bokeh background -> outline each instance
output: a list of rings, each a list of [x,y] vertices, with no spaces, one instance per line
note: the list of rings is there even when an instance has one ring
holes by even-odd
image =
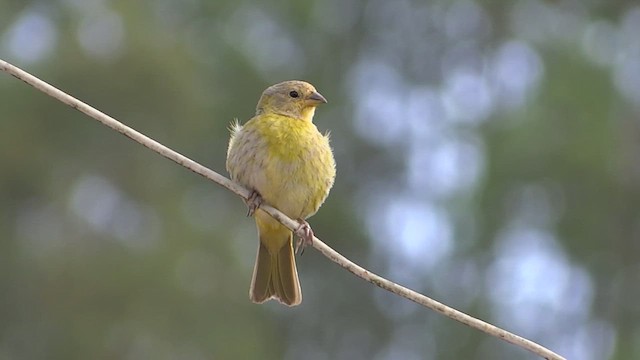
[[[311,223],[317,235],[343,254],[371,270],[450,305],[543,344],[572,360],[640,359],[640,6],[637,1],[519,0],[515,1],[321,0],[312,1],[100,0],[21,1],[0,0],[0,57],[31,72],[170,147],[223,174],[229,121],[250,119],[262,89],[287,78],[310,80],[330,102],[317,111],[315,122],[322,131],[331,130],[339,175],[330,197]],[[257,306],[248,301],[248,289],[257,243],[254,226],[239,198],[5,74],[0,74],[0,359],[536,359],[530,354],[360,281],[311,249],[298,261],[305,302],[292,309],[273,303]]]

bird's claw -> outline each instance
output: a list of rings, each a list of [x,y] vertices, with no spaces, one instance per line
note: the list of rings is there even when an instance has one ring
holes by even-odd
[[[253,216],[255,212],[260,206],[263,202],[263,200],[261,196],[257,191],[253,190],[252,190],[250,195],[249,197],[245,202],[248,208],[247,217],[249,217]]]
[[[303,219],[297,219],[300,225],[295,232],[298,238],[295,249],[295,253],[303,254],[305,247],[313,244],[314,233],[310,226],[308,222]]]

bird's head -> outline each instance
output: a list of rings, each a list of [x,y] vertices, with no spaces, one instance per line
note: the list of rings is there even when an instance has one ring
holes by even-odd
[[[257,106],[256,113],[257,115],[269,113],[274,113],[291,117],[302,120],[312,121],[316,106],[320,104],[327,103],[326,99],[310,84],[305,81],[287,81],[276,84],[269,87],[263,92]]]

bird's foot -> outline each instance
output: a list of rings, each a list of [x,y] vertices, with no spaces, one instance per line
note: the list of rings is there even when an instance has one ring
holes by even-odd
[[[250,195],[249,197],[245,202],[248,208],[247,217],[249,217],[253,216],[255,212],[260,206],[263,202],[263,198],[261,196],[257,191],[253,190],[252,190]]]
[[[303,254],[305,247],[313,244],[314,233],[310,226],[308,222],[303,219],[297,219],[300,225],[295,232],[298,238],[295,249],[295,253]]]

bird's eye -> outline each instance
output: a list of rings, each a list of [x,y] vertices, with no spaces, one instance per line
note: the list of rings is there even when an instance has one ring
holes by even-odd
[[[291,91],[290,93],[289,91],[289,96],[293,98],[298,98],[299,96],[298,92],[296,91]]]

